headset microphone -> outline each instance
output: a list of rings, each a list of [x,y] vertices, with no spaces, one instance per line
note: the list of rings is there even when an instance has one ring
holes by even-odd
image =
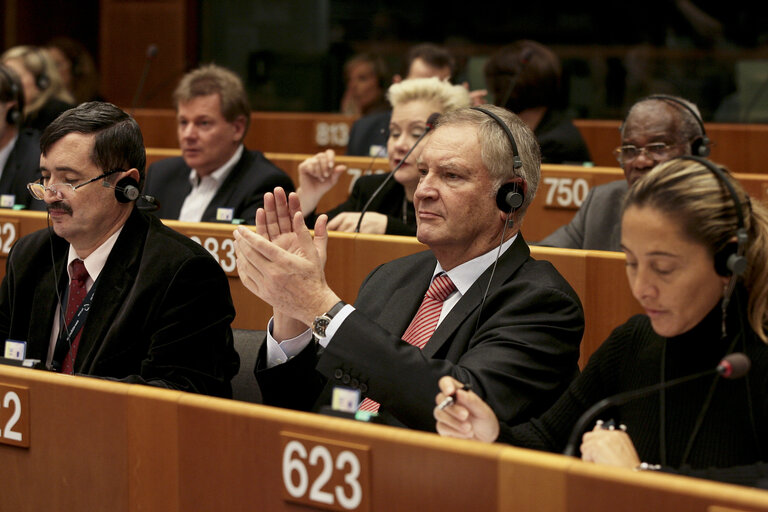
[[[156,199],[152,196],[141,194],[137,180],[130,177],[125,177],[113,185],[106,180],[102,182],[102,186],[106,188],[111,188],[115,190],[115,196],[118,201],[122,203],[127,203],[133,201],[142,200],[148,205],[142,205],[138,207],[144,211],[154,211],[159,208],[159,204]]]
[[[433,129],[441,113],[433,113],[426,119],[426,127],[424,131],[393,170],[392,170],[373,193],[365,204],[362,209],[356,226],[354,232],[359,234],[364,214],[368,211],[368,210],[373,200],[381,191],[389,181],[405,162],[410,155],[427,134]]]

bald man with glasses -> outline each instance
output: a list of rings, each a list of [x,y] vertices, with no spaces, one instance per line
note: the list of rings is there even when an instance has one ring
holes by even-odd
[[[578,211],[570,223],[561,227],[541,241],[536,245],[579,249],[620,251],[620,215],[622,201],[629,187],[657,165],[677,156],[692,154],[692,148],[708,143],[697,107],[687,100],[677,97],[649,96],[638,101],[630,109],[621,128],[621,146],[615,149],[614,153],[625,174],[625,179],[598,186],[591,189]]]

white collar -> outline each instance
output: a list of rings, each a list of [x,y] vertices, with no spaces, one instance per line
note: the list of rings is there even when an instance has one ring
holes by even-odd
[[[202,180],[212,180],[219,184],[223,182],[229,174],[241,157],[244,150],[243,144],[240,144],[230,159],[222,166],[210,174],[200,179],[196,170],[192,169],[189,175],[189,181],[193,188],[197,187]]]
[[[116,242],[118,237],[124,226],[123,225],[112,235],[87,257],[83,259],[84,264],[91,280],[95,281],[104,267],[108,257]],[[80,258],[70,243],[67,264],[67,271],[69,272],[71,262],[76,259]]]
[[[464,295],[486,269],[490,267],[497,258],[497,252],[501,256],[512,244],[516,239],[518,235],[516,234],[503,243],[501,247],[501,253],[499,253],[499,248],[495,247],[489,251],[473,259],[463,263],[448,271],[444,271],[439,262],[437,264],[433,274],[433,279],[439,272],[446,272],[458,291]]]

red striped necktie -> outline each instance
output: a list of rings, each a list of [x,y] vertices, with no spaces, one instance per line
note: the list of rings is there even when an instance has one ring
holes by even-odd
[[[446,273],[442,272],[434,278],[415,316],[403,335],[402,339],[422,350],[436,329],[441,313],[444,301],[457,289]],[[379,403],[365,397],[358,410],[376,412],[379,408]]]
[[[72,278],[70,284],[68,302],[65,318],[65,322],[64,329],[68,328],[87,293],[86,286],[86,282],[89,276],[82,260],[76,258],[70,264]],[[70,340],[71,345],[62,366],[62,373],[73,374],[74,366],[82,330],[81,328],[76,335],[74,340]]]

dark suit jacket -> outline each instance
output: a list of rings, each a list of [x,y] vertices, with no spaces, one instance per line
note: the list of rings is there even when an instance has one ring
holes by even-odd
[[[413,203],[406,200],[404,187],[392,178],[389,181],[371,203],[367,211],[381,213],[388,216],[385,233],[393,235],[415,236],[417,227],[414,207]],[[330,219],[343,212],[360,212],[376,190],[390,174],[389,173],[363,176],[356,180],[351,193],[347,200],[326,213]],[[307,217],[307,225],[313,226],[317,215],[313,214]],[[405,221],[402,217],[405,212]]]
[[[567,248],[594,250],[621,251],[621,210],[624,197],[628,189],[628,183],[624,180],[618,180],[592,188],[570,223],[561,227],[541,241],[539,245]]]
[[[40,132],[30,129],[20,129],[19,135],[0,176],[0,194],[15,194],[15,203],[23,205],[27,208],[40,211],[45,210],[45,202],[34,199],[26,188],[27,184],[40,178]]]
[[[250,224],[254,223],[256,210],[263,205],[263,195],[278,186],[283,187],[287,192],[294,191],[294,186],[289,176],[265,158],[261,152],[244,150],[242,156],[225,180],[203,213],[202,221],[215,222],[218,208],[234,208],[234,218],[241,219]],[[148,170],[144,193],[156,198],[160,206],[154,213],[161,218],[178,219],[184,201],[191,190],[189,180],[190,168],[181,157],[173,157],[153,163]]]
[[[542,158],[542,163],[558,164],[563,163],[579,163],[592,161],[586,144],[580,132],[573,123],[571,119],[564,111],[548,109],[534,132],[540,146]]]
[[[230,326],[234,313],[226,276],[214,259],[198,244],[163,225],[158,219],[134,210],[119,236],[96,283],[93,303],[81,332],[81,339],[75,363],[75,373],[85,374],[231,398],[230,380],[239,368],[239,359],[234,349]],[[46,360],[57,303],[56,281],[62,298],[68,282],[66,265],[69,243],[44,229],[24,237],[15,244],[8,258],[6,275],[0,287],[0,338],[27,341],[27,358]]]
[[[365,279],[355,303],[356,311],[346,318],[324,351],[313,342],[301,353],[284,364],[265,370],[265,346],[257,362],[256,374],[265,403],[309,411],[328,404],[331,390],[336,386],[354,387],[381,404],[380,412],[388,423],[434,431],[435,423],[432,414],[440,376],[450,375],[467,384],[490,404],[502,422],[515,423],[542,413],[558,398],[578,372],[579,347],[584,325],[583,312],[578,296],[549,262],[532,260],[523,237],[519,237],[500,259],[481,314],[480,305],[492,269],[487,269],[453,308],[421,351],[400,339],[416,312],[428,287],[436,262],[434,255],[429,251],[402,258],[378,267]]]
[[[346,153],[349,156],[372,156],[370,149],[372,145],[380,146],[384,148],[383,153],[377,156],[382,157],[386,157],[386,150],[387,140],[389,136],[389,125],[392,111],[388,111],[378,112],[364,116],[353,123],[350,133]]]

